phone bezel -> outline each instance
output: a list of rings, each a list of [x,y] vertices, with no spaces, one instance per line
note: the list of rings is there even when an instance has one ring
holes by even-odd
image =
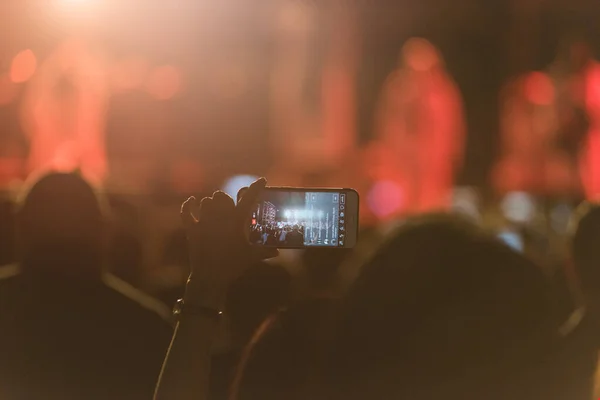
[[[346,226],[346,240],[343,246],[269,246],[261,244],[253,244],[253,246],[272,247],[282,249],[349,249],[355,247],[358,241],[359,227],[359,204],[360,198],[358,193],[355,189],[349,188],[328,188],[298,187],[276,186],[266,186],[263,191],[290,191],[306,193],[307,192],[333,192],[347,195],[346,200],[345,207],[347,211],[345,217],[347,221]],[[351,226],[351,230],[347,229]]]

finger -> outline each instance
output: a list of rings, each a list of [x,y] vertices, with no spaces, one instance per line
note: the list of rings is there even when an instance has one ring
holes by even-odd
[[[265,178],[260,178],[249,186],[247,190],[243,194],[238,203],[237,208],[239,210],[239,214],[244,220],[247,216],[249,217],[250,212],[256,203],[260,194],[265,187],[267,182]]]
[[[235,204],[233,200],[229,195],[222,191],[218,191],[213,194],[213,200],[219,212],[230,214],[233,214],[235,208]]]
[[[212,218],[217,221],[224,226],[233,227],[231,224],[235,222],[237,218],[236,213],[235,204],[232,198],[227,194],[223,192],[219,191],[213,194]]]
[[[198,215],[198,222],[202,223],[202,222],[210,220],[214,215],[214,205],[213,198],[205,197],[201,200]]]
[[[274,247],[256,246],[252,246],[252,258],[255,260],[267,260],[270,258],[274,258],[278,256],[279,254],[279,250]]]
[[[257,254],[260,260],[263,260],[277,257],[279,255],[279,251],[277,248],[269,247],[262,247],[258,254]]]
[[[197,201],[195,197],[191,196],[182,204],[180,214],[181,219],[183,224],[186,229],[190,228],[199,220],[194,216],[193,211],[197,206]]]
[[[239,203],[240,199],[242,198],[244,194],[248,189],[248,187],[244,187],[240,189],[237,194],[237,201],[235,202]]]

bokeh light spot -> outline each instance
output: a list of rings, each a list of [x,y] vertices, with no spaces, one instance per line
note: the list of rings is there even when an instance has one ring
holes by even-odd
[[[400,185],[392,181],[380,181],[375,183],[369,192],[367,198],[367,203],[370,209],[379,218],[390,216],[402,208],[404,200],[404,193]]]
[[[22,83],[28,81],[34,74],[36,70],[37,66],[37,60],[34,54],[31,50],[27,49],[20,52],[14,57],[11,64],[10,73],[10,79],[15,83]]]
[[[507,229],[500,232],[497,237],[505,244],[514,250],[520,253],[524,251],[524,245],[523,240],[520,234],[513,230]]]
[[[529,223],[534,219],[536,211],[535,203],[533,199],[529,194],[522,192],[511,192],[506,195],[503,200],[501,206],[504,216],[510,221],[518,223]]]

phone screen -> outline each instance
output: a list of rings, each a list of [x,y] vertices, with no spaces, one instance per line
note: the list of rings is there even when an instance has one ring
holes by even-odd
[[[326,247],[333,248],[344,248],[353,247],[356,243],[358,227],[358,193],[351,189],[320,189],[298,188],[281,188],[267,187],[263,192],[260,199],[253,212],[250,224],[249,239],[252,244],[283,248]]]

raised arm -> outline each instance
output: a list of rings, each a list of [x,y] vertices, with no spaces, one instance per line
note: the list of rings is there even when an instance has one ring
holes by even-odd
[[[265,250],[251,246],[246,239],[244,228],[249,220],[252,208],[260,192],[266,184],[264,177],[252,184],[244,194],[236,207],[232,199],[223,192],[215,192],[211,198],[205,198],[199,203],[193,196],[183,204],[181,211],[182,220],[187,232],[190,249],[190,257],[192,272],[188,281],[175,332],[161,372],[155,395],[155,400],[183,400],[188,399],[203,400],[208,398],[212,348],[217,332],[226,291],[231,281],[255,261],[277,255],[276,250]]]

